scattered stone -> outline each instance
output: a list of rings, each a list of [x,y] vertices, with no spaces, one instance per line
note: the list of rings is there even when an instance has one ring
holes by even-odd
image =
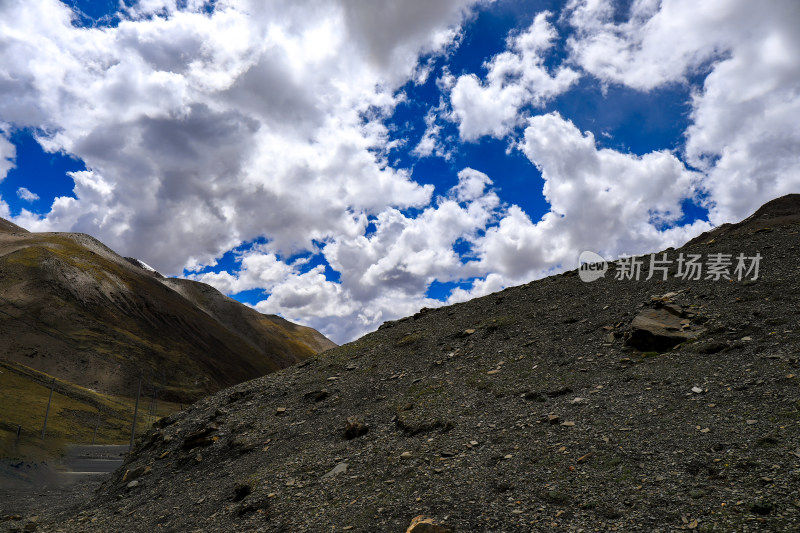
[[[396,427],[404,432],[408,436],[413,436],[428,433],[435,430],[440,429],[444,432],[454,428],[454,423],[448,420],[432,419],[419,419],[403,415],[402,413],[398,413],[395,418],[395,423]]]
[[[123,482],[127,480],[135,480],[144,474],[149,472],[153,469],[149,467],[140,466],[131,470],[126,470],[122,480]]]
[[[569,394],[573,392],[573,389],[569,387],[563,387],[556,389],[552,390],[546,393],[547,397],[554,398]]]
[[[522,394],[521,397],[526,400],[540,402],[548,402],[548,397],[544,394],[540,392],[529,391]]]
[[[749,425],[753,425],[757,423],[757,420],[751,419],[749,419],[745,422]]]
[[[750,505],[750,510],[752,513],[764,516],[770,514],[773,510],[774,507],[772,503],[760,500],[755,502]]]
[[[276,408],[276,415],[283,415],[285,412],[286,414],[287,409],[286,407],[280,407]]]
[[[587,462],[594,454],[594,452],[588,452],[588,453],[584,455],[577,459],[577,463],[580,464]]]
[[[408,528],[407,528],[406,533],[453,533],[452,529],[440,523],[434,519],[423,515],[418,516],[413,518]]]
[[[348,463],[340,462],[342,463],[337,464],[334,468],[322,476],[322,478],[327,478],[332,477],[338,474],[347,472],[349,467]]]
[[[412,457],[412,453],[409,451],[403,451],[405,452],[401,453],[399,457],[404,460],[413,458]]]
[[[692,387],[691,391],[696,394],[700,394],[703,393],[703,389],[699,387],[695,386],[696,387]]]
[[[561,422],[561,426],[568,427],[573,427],[575,426],[575,422],[573,421],[566,421],[562,423]]]
[[[126,486],[130,489],[135,487],[139,485],[139,481],[137,480],[132,480],[134,481],[130,481]]]
[[[187,450],[193,448],[211,445],[215,440],[212,435],[214,433],[219,429],[218,425],[214,423],[210,423],[203,428],[195,432],[190,434],[184,439],[183,448]]]
[[[234,492],[234,496],[233,501],[236,502],[241,501],[245,498],[252,493],[252,487],[248,484],[244,483],[240,483],[235,487]]]
[[[561,418],[557,415],[552,415],[552,414],[547,416],[547,420],[549,424],[554,425],[558,424]]]
[[[464,334],[469,335],[471,335],[475,333],[475,329],[470,329],[472,328],[464,330]]]
[[[349,440],[365,435],[369,430],[369,426],[355,416],[352,416],[347,418],[344,430],[344,437]]]

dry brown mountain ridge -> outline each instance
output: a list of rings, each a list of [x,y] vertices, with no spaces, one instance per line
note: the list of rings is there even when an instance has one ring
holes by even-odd
[[[377,331],[288,368],[207,396],[188,408],[161,419],[149,433],[141,435],[127,461],[88,498],[75,497],[73,507],[54,512],[28,506],[8,527],[67,533],[106,531],[302,532],[419,532],[682,531],[800,531],[800,266],[800,196],[792,195],[767,204],[754,216],[666,253],[674,262],[678,255],[762,257],[758,276],[682,277],[673,263],[666,277],[626,279],[615,276],[625,261],[612,262],[607,276],[586,284],[574,270],[452,306],[420,311],[417,315],[386,323]],[[439,527],[414,518],[430,516]]]
[[[754,213],[745,219],[737,223],[729,223],[723,224],[689,241],[687,245],[706,242],[712,239],[728,235],[740,235],[779,226],[800,222],[800,194],[788,194],[768,202],[762,206]]]
[[[291,365],[336,345],[316,331],[272,315],[263,315],[202,283],[165,277],[119,255],[88,235],[73,233],[32,233],[0,218],[0,358],[4,358],[82,386],[107,393],[134,396],[140,376],[162,388],[162,399],[189,402],[214,391]]]

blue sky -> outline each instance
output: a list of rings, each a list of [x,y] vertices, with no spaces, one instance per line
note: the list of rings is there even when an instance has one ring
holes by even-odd
[[[757,7],[744,0],[715,0],[699,6],[686,0],[582,1],[332,1],[321,7],[310,2],[201,1],[13,0],[0,5],[0,215],[34,231],[82,231],[94,235],[122,254],[135,256],[165,273],[204,281],[256,308],[316,327],[340,343],[421,308],[460,301],[576,266],[579,252],[590,248],[608,257],[652,251],[679,244],[714,225],[743,218],[768,199],[798,190],[799,40],[800,6],[788,0]]]

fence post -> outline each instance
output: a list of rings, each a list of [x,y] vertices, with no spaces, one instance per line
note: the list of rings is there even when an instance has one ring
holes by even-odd
[[[15,446],[17,446],[19,442],[21,431],[22,426],[20,425],[18,425],[16,436]]]
[[[142,381],[142,377],[140,376],[139,384],[137,394],[136,400],[133,420],[131,432],[131,437],[130,441],[129,452],[132,450],[134,443],[137,415],[138,417],[138,410],[139,400],[141,392]]]
[[[100,421],[100,413],[98,409],[97,421],[96,422],[96,427],[95,427],[92,441],[92,445],[96,444],[95,443]]]
[[[42,440],[44,440],[46,431],[47,421],[48,423],[49,412],[51,404],[53,393],[55,382],[55,378],[53,378],[50,391],[48,403],[47,407],[41,436]]]

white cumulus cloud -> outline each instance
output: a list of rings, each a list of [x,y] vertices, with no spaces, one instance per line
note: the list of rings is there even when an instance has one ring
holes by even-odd
[[[544,275],[553,269],[576,268],[578,254],[584,250],[593,250],[610,257],[654,250],[681,243],[709,227],[707,223],[699,221],[687,226],[664,227],[677,223],[682,216],[681,202],[692,197],[699,174],[688,170],[672,153],[661,151],[639,156],[598,148],[591,132],[580,132],[572,123],[555,112],[530,118],[520,148],[539,170],[544,180],[543,192],[551,210],[536,222],[518,206],[511,206],[498,225],[490,228],[478,243],[480,270],[504,275],[507,282],[518,282]]]
[[[336,341],[349,340],[368,331],[385,320],[395,319],[416,312],[423,306],[433,307],[443,303],[424,296],[432,281],[456,281],[480,275],[474,266],[465,263],[453,248],[461,241],[470,245],[479,241],[481,231],[500,215],[502,206],[488,176],[471,168],[459,171],[459,183],[416,216],[407,215],[396,209],[384,210],[371,221],[375,230],[367,235],[363,229],[352,236],[339,236],[326,242],[320,252],[332,269],[341,274],[337,282],[327,280],[323,264],[303,273],[301,264],[286,265],[277,261],[274,256],[257,251],[242,255],[240,271],[234,273],[202,274],[193,277],[229,292],[268,287],[270,296],[256,305],[257,310],[267,313],[279,313],[288,318],[298,319],[319,329]]]
[[[17,196],[21,199],[27,202],[32,202],[38,200],[39,196],[31,191],[24,187],[20,187],[17,191]]]
[[[314,242],[340,236],[353,237],[362,229],[361,218],[391,209],[427,206],[433,190],[412,180],[408,172],[387,166],[388,132],[382,121],[398,103],[393,91],[416,71],[420,54],[442,51],[458,36],[459,26],[474,1],[460,0],[437,2],[318,2],[225,0],[208,13],[203,2],[150,1],[134,3],[117,27],[82,28],[72,24],[75,14],[58,0],[11,0],[0,5],[0,122],[39,131],[38,141],[50,152],[63,151],[85,161],[88,171],[75,174],[75,198],[59,198],[43,217],[24,211],[16,221],[34,230],[58,229],[89,232],[122,252],[142,258],[166,274],[214,262],[225,250],[260,237],[269,238],[273,251],[287,254],[313,248]]]
[[[575,70],[563,66],[556,68],[552,74],[545,65],[545,55],[554,45],[558,33],[548,20],[551,12],[542,12],[537,15],[529,28],[517,35],[510,36],[507,41],[507,50],[495,56],[485,64],[487,72],[484,82],[476,74],[467,74],[458,77],[449,95],[454,116],[458,123],[460,137],[464,140],[471,141],[485,135],[501,138],[524,121],[525,115],[521,111],[524,106],[540,107],[551,98],[566,91],[581,76]]]
[[[2,135],[2,128],[0,128],[0,181],[3,181],[7,175],[8,171],[15,167],[16,149],[15,145],[10,142],[6,137]]]
[[[685,155],[688,161],[706,174],[702,184],[710,211],[709,218],[715,224],[736,221],[748,215],[768,200],[800,189],[800,131],[797,127],[800,111],[800,3],[793,0],[777,0],[766,3],[743,0],[714,0],[699,2],[688,0],[634,0],[625,22],[614,22],[614,4],[608,0],[576,1],[570,3],[570,20],[577,32],[570,40],[572,60],[605,83],[616,83],[647,91],[673,83],[685,83],[690,75],[707,75],[692,101],[692,123],[686,133]]]

